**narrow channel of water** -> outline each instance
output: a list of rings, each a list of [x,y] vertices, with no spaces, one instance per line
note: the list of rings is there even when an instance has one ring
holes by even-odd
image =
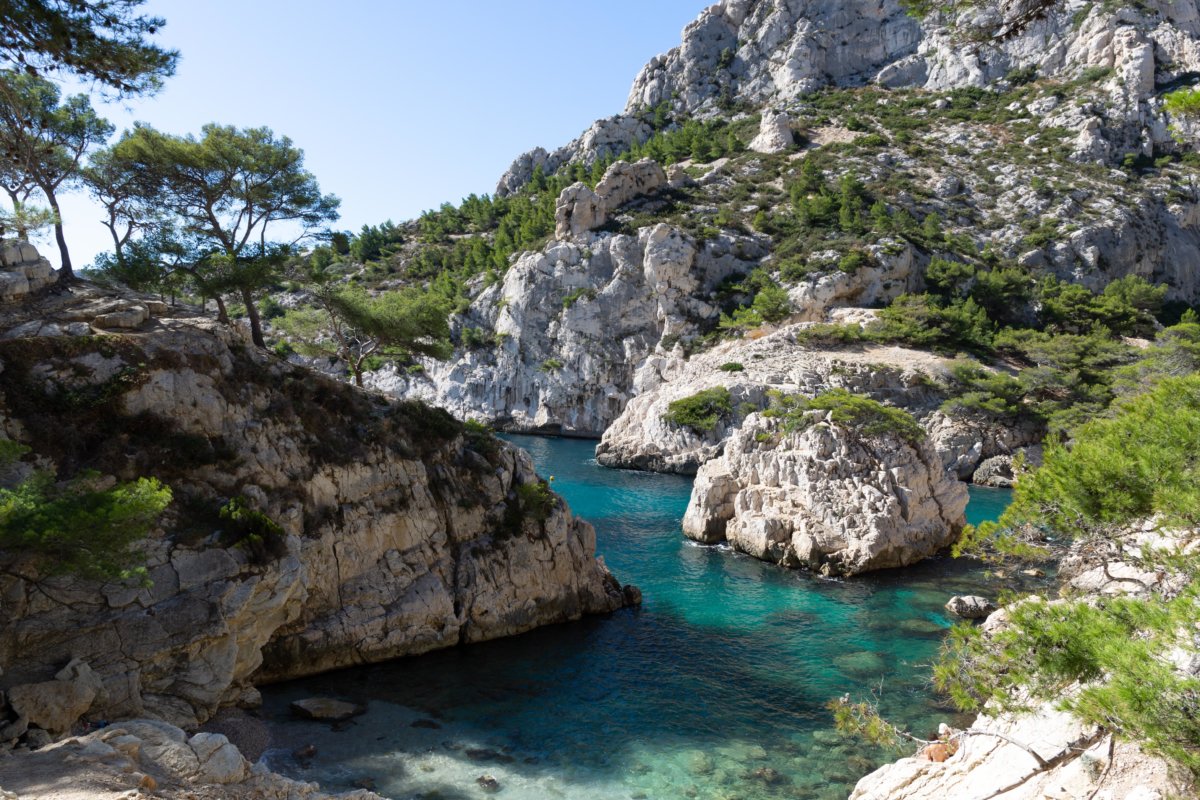
[[[644,607],[513,638],[266,688],[264,713],[275,740],[267,761],[283,773],[345,790],[366,779],[390,798],[458,799],[486,796],[476,779],[487,774],[499,781],[501,798],[665,800],[676,798],[844,798],[857,779],[889,756],[834,733],[825,704],[836,695],[880,691],[886,714],[924,734],[951,715],[928,690],[929,667],[950,620],[942,606],[953,593],[997,591],[979,565],[942,559],[849,581],[831,581],[781,569],[720,548],[701,547],[685,541],[678,530],[692,484],[687,478],[605,469],[594,465],[592,442],[528,437],[508,437],[527,449],[577,514],[596,524],[600,552],[620,579],[643,588]],[[331,695],[369,703],[369,711],[343,730],[290,718],[287,703],[312,695]],[[1009,500],[1005,491],[973,489],[968,515],[974,522],[997,517]],[[302,765],[290,753],[307,743],[317,746],[317,757]]]

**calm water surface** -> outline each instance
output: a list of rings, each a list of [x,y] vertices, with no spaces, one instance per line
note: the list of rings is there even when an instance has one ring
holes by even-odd
[[[264,711],[275,740],[267,761],[283,773],[343,790],[366,778],[388,797],[457,799],[487,796],[475,779],[488,774],[500,781],[500,797],[521,800],[537,798],[729,798],[844,798],[856,780],[888,756],[833,733],[825,703],[840,694],[880,691],[885,713],[925,734],[952,715],[928,691],[928,667],[950,622],[942,606],[953,593],[997,591],[979,566],[943,560],[849,581],[825,580],[775,567],[723,549],[697,546],[683,539],[679,527],[692,484],[689,478],[599,468],[593,463],[593,442],[513,436],[578,514],[596,524],[599,551],[619,579],[643,588],[644,607],[509,639],[267,688]],[[287,703],[316,693],[367,702],[370,710],[344,730],[290,719]],[[1009,500],[1006,491],[972,489],[969,520],[995,519]],[[307,765],[296,762],[291,750],[311,742],[319,752]]]

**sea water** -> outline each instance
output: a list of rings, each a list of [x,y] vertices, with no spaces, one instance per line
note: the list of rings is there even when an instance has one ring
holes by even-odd
[[[686,798],[845,798],[859,776],[901,753],[887,753],[836,733],[826,703],[843,694],[876,699],[887,717],[921,735],[930,735],[941,721],[961,722],[929,686],[930,667],[951,621],[942,605],[954,594],[998,591],[982,566],[937,558],[914,567],[837,582],[763,563],[721,547],[703,547],[683,539],[679,526],[689,498],[691,478],[598,468],[591,442],[514,436],[578,514],[596,525],[599,551],[621,582],[638,584],[644,595],[643,607],[505,639],[265,688],[263,713],[274,738],[266,760],[273,769],[338,790],[365,784],[392,798],[475,798],[488,794],[478,779],[495,778],[502,798],[609,798],[627,800]],[[367,703],[367,712],[346,726],[295,720],[288,712],[289,702],[318,694]],[[996,518],[1008,501],[1008,492],[973,488],[968,517],[973,522]],[[310,744],[317,748],[313,758],[299,761],[292,751]]]

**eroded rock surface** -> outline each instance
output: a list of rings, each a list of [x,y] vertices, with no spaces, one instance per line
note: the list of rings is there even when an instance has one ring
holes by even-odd
[[[564,432],[598,437],[621,413],[633,392],[634,373],[644,358],[684,335],[696,333],[699,322],[717,320],[721,311],[709,296],[727,276],[744,274],[764,251],[756,237],[722,235],[701,245],[668,224],[639,229],[637,236],[605,234],[576,242],[551,242],[543,251],[523,254],[499,283],[479,289],[466,313],[451,320],[456,331],[474,330],[483,343],[466,348],[447,362],[423,361],[423,372],[413,374],[389,369],[369,376],[370,385],[397,396],[423,399],[451,411],[455,416],[489,422],[513,430]]]
[[[741,552],[787,566],[803,566],[824,574],[847,575],[914,563],[949,545],[962,528],[967,500],[966,486],[948,477],[928,441],[909,442],[891,433],[871,437],[821,419],[801,431],[787,432],[779,421],[753,414],[730,439],[722,456],[705,464],[698,473],[683,525],[686,536],[707,543],[726,541]]]
[[[247,346],[235,330],[178,311],[143,331],[72,337],[59,325],[108,301],[102,292],[80,283],[70,296],[50,296],[9,309],[0,328],[54,322],[48,333],[0,340],[0,435],[32,447],[39,469],[56,469],[62,478],[90,469],[120,481],[155,475],[172,488],[175,500],[158,531],[143,546],[150,584],[89,582],[70,576],[46,576],[27,559],[8,556],[0,583],[0,687],[37,686],[14,697],[14,706],[59,732],[84,711],[93,718],[151,715],[190,726],[253,694],[250,685],[504,636],[622,606],[625,595],[595,555],[595,532],[551,493],[536,510],[528,505],[538,479],[528,455],[495,439],[467,436],[449,416],[418,403],[395,403],[264,355]],[[222,537],[217,511],[234,496],[278,523],[284,533],[260,547],[239,547]],[[81,678],[51,680],[73,658],[85,662],[97,685],[61,701],[62,716],[44,698],[78,688]]]
[[[252,765],[222,734],[204,733],[188,734],[174,726],[152,718],[124,721],[87,735],[63,740],[33,752],[21,751],[0,760],[0,797],[11,791],[22,800],[126,800],[131,797],[150,796],[174,800],[384,800],[380,796],[366,790],[334,795],[321,791],[318,785],[291,780],[271,772],[262,765]]]

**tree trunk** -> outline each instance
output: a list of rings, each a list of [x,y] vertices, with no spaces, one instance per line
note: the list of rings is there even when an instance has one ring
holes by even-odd
[[[60,255],[61,267],[59,282],[70,282],[75,278],[63,230],[59,206],[54,191],[44,191],[51,208],[55,215],[55,235]]]
[[[227,326],[230,322],[226,307],[223,299],[218,293],[214,298],[217,307],[218,315],[218,321]]]
[[[249,289],[242,288],[241,293],[242,297],[251,326],[252,338],[254,344],[259,347],[265,349],[266,347],[262,331],[261,321],[258,313],[252,293]]]

